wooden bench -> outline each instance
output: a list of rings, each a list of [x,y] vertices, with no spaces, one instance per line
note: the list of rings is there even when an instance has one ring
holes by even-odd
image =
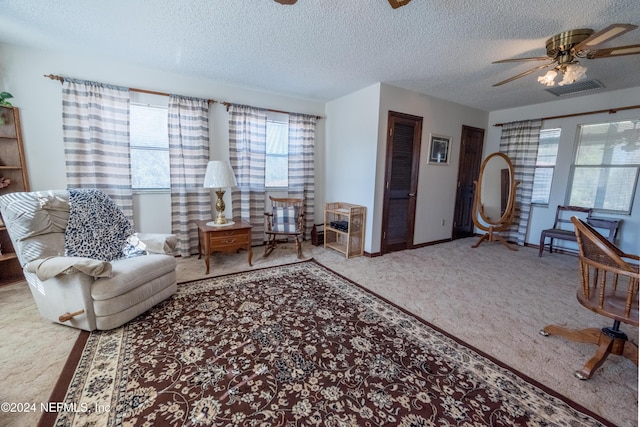
[[[592,227],[607,231],[604,235],[606,239],[615,244],[616,237],[622,220],[596,217],[592,216],[592,209],[585,208],[574,206],[558,206],[557,209],[553,228],[542,230],[540,238],[539,253],[539,257],[543,254],[546,239],[549,238],[549,252],[553,252],[553,239],[577,242],[577,240],[571,218],[573,216],[581,215],[586,222]]]
[[[612,243],[616,245],[616,240],[619,228],[622,220],[610,218],[604,218],[589,216],[587,218],[587,222],[592,228],[606,230],[609,232],[607,234],[603,234],[606,239]]]

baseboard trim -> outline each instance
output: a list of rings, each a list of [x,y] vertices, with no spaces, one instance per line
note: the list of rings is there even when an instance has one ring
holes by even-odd
[[[453,239],[451,238],[446,238],[448,239],[444,239],[428,242],[423,243],[415,245],[408,249],[415,249],[434,245],[453,241]]]
[[[433,241],[422,243],[406,248],[405,250],[417,249],[420,248],[434,245],[442,243],[449,242],[453,240],[452,238],[448,238],[446,239],[445,239]],[[364,256],[371,258],[372,258],[384,255],[380,251],[372,253],[364,251]]]

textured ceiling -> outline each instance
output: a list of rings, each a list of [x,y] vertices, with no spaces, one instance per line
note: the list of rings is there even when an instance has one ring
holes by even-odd
[[[546,92],[535,78],[544,72],[535,73],[500,87],[493,84],[540,64],[531,63],[490,64],[496,60],[513,57],[544,56],[546,39],[562,31],[579,28],[602,29],[612,23],[632,23],[640,26],[640,0],[414,0],[406,6],[393,10],[386,0],[300,0],[293,6],[280,5],[272,0],[115,0],[102,2],[81,0],[0,0],[0,42],[29,46],[55,51],[64,50],[98,55],[116,60],[323,102],[335,99],[375,83],[381,82],[489,111],[551,101],[558,98]],[[602,81],[606,91],[640,86],[640,54],[615,58],[581,60],[588,68],[587,77]],[[640,27],[616,39],[605,46],[640,44]]]

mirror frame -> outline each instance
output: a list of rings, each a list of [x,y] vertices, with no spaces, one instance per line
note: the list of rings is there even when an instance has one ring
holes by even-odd
[[[514,181],[514,170],[513,165],[509,157],[500,152],[496,152],[489,155],[482,163],[477,183],[476,191],[478,196],[478,210],[480,217],[486,224],[495,225],[499,225],[507,222],[510,223],[510,218],[513,214],[513,210],[511,207],[513,206],[515,199],[515,189],[513,185]],[[497,158],[501,158],[505,161],[509,175],[508,189],[509,193],[504,211],[498,219],[493,220],[485,215],[484,206],[482,202],[482,190],[486,167],[490,162]]]
[[[493,242],[498,241],[511,250],[517,251],[517,248],[508,243],[505,238],[494,232],[509,230],[513,217],[516,193],[516,189],[521,182],[515,180],[514,175],[514,168],[510,158],[505,154],[498,151],[487,156],[482,163],[479,174],[478,180],[474,181],[475,188],[472,213],[472,219],[477,228],[487,232],[481,236],[477,243],[471,247],[477,248],[483,241]],[[501,216],[498,220],[489,220],[485,215],[482,207],[481,198],[482,183],[486,167],[489,162],[496,157],[500,157],[505,160],[509,171],[509,181],[508,185],[509,193],[505,209]]]

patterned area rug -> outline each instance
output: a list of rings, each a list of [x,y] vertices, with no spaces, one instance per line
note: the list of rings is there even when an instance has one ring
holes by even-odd
[[[60,412],[43,416],[40,425],[159,426],[481,426],[595,426],[612,424],[493,360],[312,260],[181,284],[173,297],[119,329],[89,334],[71,380],[63,386],[63,394],[51,398]]]

